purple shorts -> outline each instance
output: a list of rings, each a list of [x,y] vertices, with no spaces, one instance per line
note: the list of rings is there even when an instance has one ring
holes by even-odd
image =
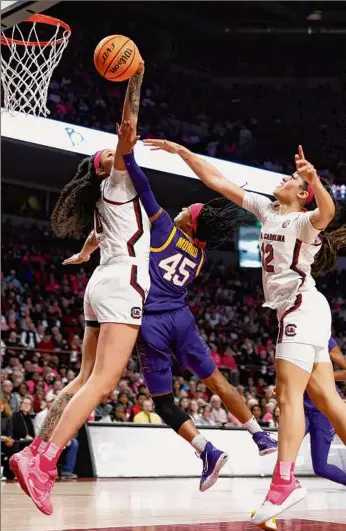
[[[174,356],[183,370],[188,369],[200,379],[208,378],[214,372],[216,365],[212,358],[208,347],[200,335],[193,316],[188,307],[168,312],[144,314],[137,342],[137,349],[140,360],[142,373],[149,391],[152,395],[166,394],[172,392],[172,356]]]
[[[319,437],[319,438],[323,437],[327,443],[331,443],[335,435],[335,431],[332,425],[326,416],[322,413],[316,408],[305,408],[305,412],[306,428],[305,434],[310,433],[311,438],[312,442],[314,438]]]

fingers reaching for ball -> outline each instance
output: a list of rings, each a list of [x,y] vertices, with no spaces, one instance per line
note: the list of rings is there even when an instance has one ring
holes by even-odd
[[[143,141],[143,144],[148,147],[150,147],[151,151],[163,150],[164,151],[174,154],[178,154],[179,152],[179,148],[180,148],[179,144],[165,140],[155,139],[148,139]]]

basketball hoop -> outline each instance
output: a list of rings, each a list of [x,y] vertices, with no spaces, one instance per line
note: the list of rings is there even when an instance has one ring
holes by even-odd
[[[26,35],[24,35],[24,27],[13,26],[11,37],[6,36],[2,30],[0,39],[1,45],[8,47],[8,53],[2,49],[1,58],[1,81],[3,86],[4,110],[14,115],[18,112],[40,116],[47,116],[50,112],[47,107],[48,89],[53,72],[58,64],[71,36],[71,29],[66,23],[56,18],[40,14],[34,14],[22,23],[31,24]],[[54,27],[54,33],[52,37],[46,36],[44,41],[38,36],[51,27]]]

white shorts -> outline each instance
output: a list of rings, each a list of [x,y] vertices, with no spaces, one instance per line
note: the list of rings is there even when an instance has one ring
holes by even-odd
[[[328,343],[331,336],[331,311],[328,302],[324,296],[316,290],[313,290],[308,292],[299,294],[298,295],[294,304],[280,315],[278,313],[279,329],[277,344],[284,343],[294,343],[305,344],[328,349]]]
[[[136,264],[126,259],[120,259],[114,259],[110,265],[101,265],[96,268],[88,283],[84,298],[84,310],[85,322],[90,326],[94,326],[98,323],[122,323],[127,324],[140,325],[142,320],[143,306],[150,287],[149,264]]]
[[[299,367],[303,370],[310,374],[312,373],[314,363],[331,363],[328,347],[318,347],[311,345],[295,343],[279,343],[276,348],[276,359],[280,359],[288,361]]]

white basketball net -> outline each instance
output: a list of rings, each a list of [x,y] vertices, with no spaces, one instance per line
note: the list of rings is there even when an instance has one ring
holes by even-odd
[[[11,39],[2,32],[2,37],[6,40],[6,45],[2,44],[2,52],[8,46],[9,53],[1,53],[1,80],[3,88],[4,110],[14,115],[18,112],[40,116],[47,116],[50,112],[47,107],[48,89],[53,72],[60,60],[69,40],[70,32],[59,26],[49,26],[55,34],[49,39],[45,39],[46,43],[40,46],[29,46],[29,42],[40,41],[36,25],[43,25],[38,22],[25,22],[26,25],[32,24],[29,34],[24,37],[23,33],[18,25],[13,27],[11,38],[23,41],[23,45],[11,42]]]

